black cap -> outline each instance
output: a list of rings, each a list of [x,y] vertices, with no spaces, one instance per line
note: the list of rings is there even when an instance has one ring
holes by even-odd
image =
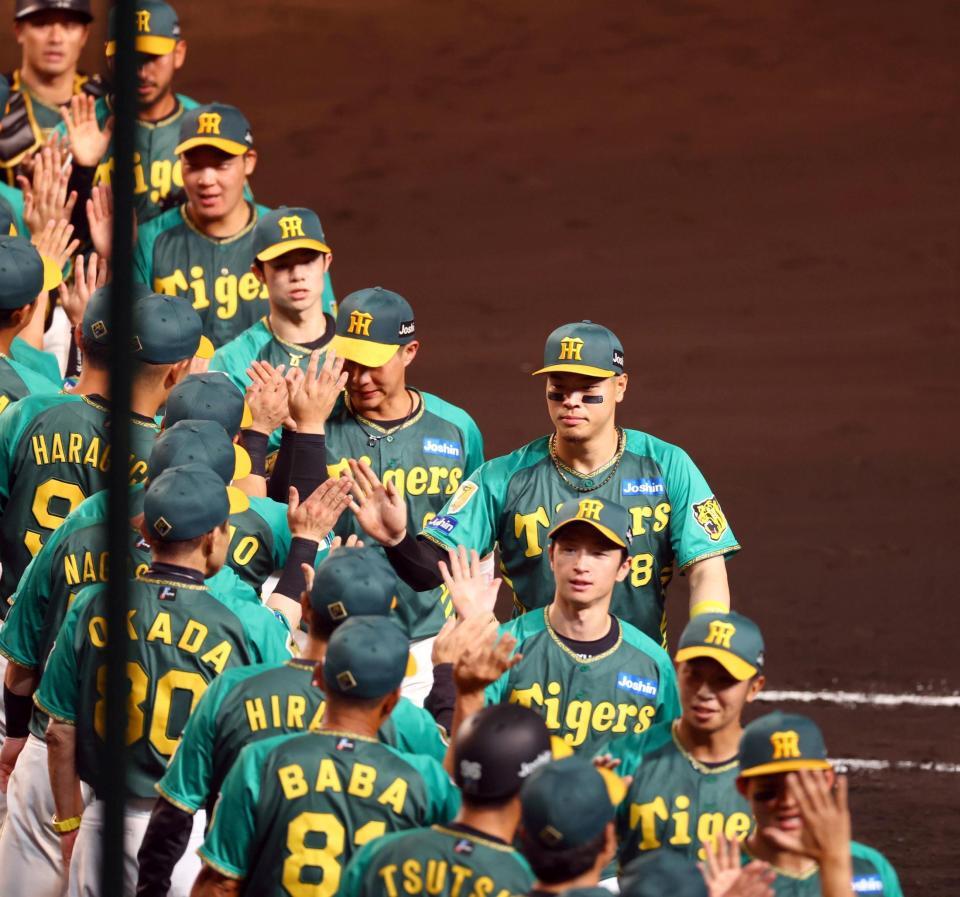
[[[244,398],[244,394],[223,371],[208,371],[187,376],[172,389],[167,399],[163,427],[168,428],[182,420],[207,420],[219,423],[231,438],[235,438],[241,429],[252,424],[252,413]]]
[[[19,21],[37,13],[48,11],[62,11],[73,12],[84,18],[87,23],[94,19],[91,9],[90,0],[16,0],[15,11],[15,21]]]

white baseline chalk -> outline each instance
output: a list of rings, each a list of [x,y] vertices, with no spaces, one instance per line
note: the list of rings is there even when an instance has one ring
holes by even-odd
[[[891,761],[853,758],[837,758],[830,761],[837,766],[844,767],[852,771],[917,771],[960,774],[960,764],[947,762],[895,760]]]
[[[900,694],[874,693],[846,691],[810,691],[773,690],[760,692],[758,700],[769,702],[790,702],[809,703],[820,702],[851,705],[894,706],[909,705],[931,707],[960,707],[960,695],[930,695],[910,693]]]

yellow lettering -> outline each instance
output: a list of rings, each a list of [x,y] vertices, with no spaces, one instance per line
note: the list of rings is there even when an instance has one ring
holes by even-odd
[[[66,555],[63,562],[65,579],[68,586],[77,585],[80,581],[80,575],[78,563],[75,555]]]
[[[602,732],[610,729],[617,714],[617,707],[610,702],[603,701],[598,703],[594,709],[590,725],[592,730],[598,732]]]
[[[147,641],[159,640],[168,645],[173,645],[171,619],[168,613],[160,611],[154,620],[146,636]]]
[[[308,785],[303,773],[302,768],[298,765],[293,764],[280,768],[277,773],[284,796],[289,800],[302,796],[308,792]]]
[[[581,354],[584,343],[583,339],[571,337],[565,337],[560,340],[560,352],[558,360],[562,360],[581,361]]]
[[[404,889],[408,894],[415,895],[421,894],[423,888],[421,867],[418,861],[414,859],[409,859],[404,862],[402,867],[404,878]]]
[[[302,218],[296,215],[282,216],[278,221],[281,232],[281,239],[291,239],[297,237],[305,237]]]
[[[315,786],[315,791],[319,792],[329,790],[337,792],[342,792],[342,786],[336,768],[332,759],[324,757],[321,761]]]
[[[428,479],[428,472],[425,468],[417,466],[410,469],[407,475],[406,485],[408,494],[414,496],[421,495],[426,487]]]
[[[376,780],[376,772],[375,768],[361,763],[356,763],[352,768],[347,790],[348,794],[359,797],[369,797],[373,792],[374,785]]]
[[[133,619],[137,612],[135,608],[128,611],[126,620],[128,640],[135,641],[139,640],[133,625]]]
[[[576,517],[580,519],[598,521],[600,520],[600,513],[604,506],[601,501],[593,499],[582,499],[579,503]]]
[[[197,133],[199,135],[207,134],[208,135],[219,136],[222,117],[219,113],[211,112],[207,112],[198,114]]]
[[[792,730],[773,732],[770,739],[774,752],[772,760],[789,759],[796,759],[801,757],[801,753],[799,747],[799,736],[797,732]]]
[[[66,457],[61,434],[55,431],[52,436],[51,461],[53,463],[66,461]]]
[[[189,289],[193,291],[194,296],[193,305],[195,309],[202,309],[210,306],[210,301],[207,295],[204,271],[201,266],[192,266],[190,270],[190,276],[192,279],[189,284]]]
[[[697,838],[701,844],[711,843],[714,842],[717,836],[723,833],[724,829],[724,818],[722,813],[718,812],[707,812],[700,815],[697,824]],[[680,843],[674,841],[672,838],[670,843]],[[689,843],[688,841],[682,843]]]
[[[235,274],[220,275],[215,279],[214,286],[215,298],[219,305],[216,312],[217,316],[221,319],[228,319],[235,316],[238,303],[238,280]]]
[[[549,527],[549,518],[544,507],[540,505],[535,512],[528,514],[515,514],[515,536],[519,539],[523,535],[526,545],[524,553],[526,557],[535,557],[542,554],[539,536],[539,527]]]
[[[300,729],[304,728],[304,724],[303,720],[306,709],[306,701],[301,695],[290,695],[288,698],[287,709],[286,728],[291,729]]]
[[[636,733],[640,733],[645,731],[649,728],[656,713],[656,708],[652,705],[648,705],[638,708],[638,721],[632,730]]]
[[[586,739],[590,729],[590,720],[593,707],[591,701],[584,701],[574,700],[569,703],[566,709],[565,720],[566,728],[574,730],[563,736],[565,741],[572,746],[575,747],[583,743]]]
[[[275,728],[279,728],[281,725],[281,716],[279,695],[274,694],[270,696],[273,726]]]
[[[203,624],[190,619],[187,624],[177,644],[178,648],[192,654],[198,653],[208,633],[208,628]]]
[[[252,272],[246,272],[238,279],[238,292],[241,299],[245,301],[250,301],[258,298],[261,286],[260,282]]]
[[[655,522],[653,527],[653,531],[658,533],[664,530],[669,523],[671,507],[669,503],[664,502],[657,505],[654,511],[654,518]]]
[[[673,845],[686,845],[691,843],[689,828],[689,819],[690,815],[688,811],[690,804],[690,798],[684,795],[677,795],[674,800],[675,811],[672,815],[675,826],[674,834],[670,839],[669,843]],[[722,821],[722,814],[715,814],[721,817]]]
[[[350,320],[347,333],[363,337],[369,337],[369,329],[374,317],[368,313],[355,310],[350,313]]]
[[[425,884],[427,894],[438,895],[443,891],[446,883],[447,867],[446,861],[431,859],[427,861],[426,879]]]
[[[70,433],[68,439],[68,459],[69,463],[77,464],[81,463],[80,455],[82,447],[82,436],[78,433]]]
[[[83,459],[83,464],[88,465],[96,469],[99,467],[100,443],[99,437],[94,436],[87,446]]]
[[[94,616],[90,621],[88,625],[88,633],[90,640],[95,647],[101,648],[106,646],[107,642],[107,627],[106,618],[98,616]]]
[[[201,662],[208,664],[219,673],[223,671],[232,652],[232,647],[228,641],[222,641],[200,657]]]
[[[454,467],[449,470],[449,480],[444,494],[449,495],[454,495],[459,488],[463,474],[463,469]]]
[[[631,804],[629,811],[630,829],[635,829],[639,826],[641,831],[642,839],[637,848],[641,851],[659,849],[662,845],[656,834],[656,821],[660,820],[665,822],[668,818],[668,812],[664,799],[658,796],[653,801],[642,804]]]
[[[172,188],[173,172],[173,167],[169,159],[156,159],[151,164],[150,179],[151,185],[154,189],[151,192],[150,198],[155,203],[167,196],[170,192]]]
[[[35,459],[35,464],[39,466],[44,465],[49,463],[49,456],[45,438],[43,434],[39,434],[31,436],[31,443]]]
[[[712,620],[709,624],[707,636],[705,640],[707,644],[712,644],[722,648],[731,649],[731,639],[735,632],[735,626],[728,622],[720,620]]]
[[[258,697],[254,699],[246,699],[244,703],[249,727],[251,732],[257,732],[267,728],[266,714],[262,699]]]
[[[398,776],[376,800],[379,804],[391,807],[396,814],[402,814],[408,790],[408,783],[402,778]]]
[[[445,467],[432,466],[429,468],[430,480],[427,490],[427,494],[433,495],[437,495],[441,493],[440,481],[447,478],[449,474],[449,470]]]
[[[135,12],[137,31],[143,33],[150,33],[150,23],[151,13],[147,10],[138,10]]]
[[[381,878],[388,897],[398,897],[399,893],[395,881],[395,874],[398,868],[394,863],[380,868],[377,873]]]
[[[631,530],[634,536],[646,534],[647,531],[644,524],[644,520],[654,515],[654,509],[649,506],[637,506],[629,509],[631,517]]]
[[[627,720],[636,715],[638,710],[637,705],[627,704],[618,704],[618,716],[616,724],[613,726],[612,731],[618,733],[623,733],[627,731]]]

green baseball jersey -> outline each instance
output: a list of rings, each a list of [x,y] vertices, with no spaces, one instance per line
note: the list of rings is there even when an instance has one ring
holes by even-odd
[[[244,745],[281,734],[319,728],[325,708],[323,691],[311,684],[316,662],[290,658],[283,666],[252,666],[229,671],[215,681],[200,700],[184,731],[181,744],[156,790],[170,802],[192,814],[206,804],[210,810],[226,776]],[[446,749],[437,724],[426,710],[402,698],[379,731],[379,740],[405,752],[427,755],[442,763]]]
[[[410,520],[419,528],[437,514],[457,491],[464,478],[471,475],[483,462],[483,445],[481,433],[472,418],[463,410],[427,392],[413,390],[419,398],[420,407],[413,417],[397,429],[387,430],[353,412],[344,397],[337,402],[325,427],[329,476],[337,476],[349,472],[348,458],[366,460],[384,483],[393,483],[407,503]],[[418,594],[400,580],[396,616],[411,640],[421,639],[435,635],[453,611],[451,600],[445,586]],[[344,537],[352,533],[363,535],[352,514],[343,514],[334,531]]]
[[[731,554],[740,549],[717,501],[699,470],[683,450],[642,432],[627,429],[623,455],[618,466],[611,465],[585,478],[551,457],[548,437],[543,437],[510,454],[489,461],[476,471],[420,534],[445,548],[463,545],[484,555],[498,546],[505,577],[513,591],[517,613],[544,606],[553,599],[554,582],[547,555],[547,534],[552,516],[562,503],[579,497],[615,501],[631,511],[633,537],[630,575],[615,587],[611,611],[662,644],[666,644],[665,590],[674,572],[706,558]]]
[[[186,205],[171,209],[148,222],[140,229],[134,260],[135,278],[160,293],[188,297],[204,322],[204,333],[217,347],[225,344],[250,327],[269,311],[268,290],[250,269],[253,261],[253,232],[258,219],[268,211],[267,207],[250,202],[251,214],[248,225],[232,237],[221,239],[205,236],[188,217]],[[324,308],[327,312],[335,309],[332,285],[328,274],[325,279]]]
[[[405,753],[370,738],[329,731],[281,736],[253,743],[244,748],[224,782],[206,839],[198,852],[206,863],[229,878],[243,879],[242,894],[260,897],[288,897],[292,894],[348,895],[340,888],[342,869],[358,847],[391,831],[449,822],[459,810],[459,793],[435,759]]]
[[[61,384],[50,380],[4,354],[0,352],[0,415],[4,412],[11,404],[30,394],[56,394],[62,389]]]
[[[287,628],[267,609],[243,600],[219,601],[206,586],[148,573],[129,583],[127,636],[128,644],[127,678],[129,682],[127,740],[129,752],[128,786],[131,794],[141,798],[154,797],[154,789],[177,745],[186,720],[210,681],[226,668],[260,662],[276,662],[287,656]],[[107,596],[106,586],[96,585],[80,591],[67,613],[34,698],[38,708],[54,719],[77,726],[77,767],[81,780],[91,784],[100,799],[112,783],[100,777],[98,766],[104,746],[104,696]]]
[[[271,329],[268,315],[265,316],[216,351],[210,365],[210,370],[224,371],[241,391],[245,392],[252,381],[246,372],[254,360],[265,361],[275,367],[283,364],[286,368],[307,366],[312,349],[285,340],[275,335]],[[332,338],[335,331],[335,321],[327,309],[327,288],[330,284],[324,284],[325,336]],[[326,345],[321,349],[325,355]]]
[[[855,895],[876,895],[880,897],[904,897],[897,874],[892,865],[879,851],[857,842],[851,842],[851,853],[853,864],[852,889]],[[774,893],[778,897],[820,897],[821,889],[819,869],[815,868],[803,876],[792,876],[775,867],[776,877],[772,885]],[[741,859],[744,864],[749,863],[753,858],[744,850]]]
[[[55,356],[52,353],[36,348],[18,336],[13,339],[9,354],[13,360],[41,375],[53,382],[58,383],[62,382],[59,365]]]
[[[355,897],[396,897],[413,894],[428,894],[440,897],[519,897],[528,891],[535,879],[526,860],[512,846],[457,825],[451,827],[435,826],[386,835],[363,846],[349,863],[342,878],[341,893]]]
[[[529,707],[542,715],[549,730],[579,751],[593,753],[612,739],[628,734],[644,732],[655,722],[673,719],[680,711],[675,672],[668,656],[658,644],[625,621],[616,620],[620,634],[612,648],[594,657],[585,658],[577,655],[563,643],[548,621],[548,608],[524,614],[501,629],[517,639],[516,651],[524,658],[487,689],[487,704],[510,702]]]
[[[23,571],[49,535],[84,498],[105,487],[110,462],[109,409],[99,398],[74,394],[28,395],[0,417],[0,560],[3,568],[0,580],[0,597],[6,598],[13,592]],[[139,482],[146,474],[146,462],[158,431],[154,421],[134,415],[130,432],[130,457],[127,461],[131,482]]]
[[[697,860],[705,860],[704,844],[713,842],[720,833],[742,841],[752,829],[752,817],[749,804],[737,791],[735,781],[740,772],[737,759],[722,765],[708,766],[695,759],[677,742],[674,722],[663,722],[642,735],[632,735],[610,742],[609,753],[621,760],[620,773],[634,776],[626,798],[619,806],[617,820],[620,865],[625,864],[642,853],[662,848],[673,849]]]
[[[29,237],[30,233],[23,218],[24,201],[22,192],[18,189],[0,180],[0,200],[6,207],[15,224],[17,235]]]

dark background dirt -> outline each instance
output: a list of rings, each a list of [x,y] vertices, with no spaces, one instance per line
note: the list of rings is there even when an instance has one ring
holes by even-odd
[[[390,0],[180,3],[190,51],[179,89],[199,99],[239,104],[252,121],[261,159],[252,186],[266,204],[305,204],[319,210],[335,253],[333,276],[338,295],[379,283],[405,294],[415,306],[423,344],[414,382],[467,408],[481,425],[490,455],[510,450],[547,428],[540,385],[529,379],[548,331],[566,320],[588,317],[611,326],[624,341],[631,384],[621,421],[685,446],[706,473],[745,549],[730,565],[735,604],[762,624],[768,644],[770,687],[952,692],[958,690],[956,578],[960,365],[958,308],[960,8],[953,2],[699,2]],[[899,772],[854,777],[855,836],[882,849],[897,867],[908,892],[946,894],[957,886],[958,776]],[[837,756],[960,762],[958,711],[812,708]],[[673,585],[670,632],[677,635],[685,617],[684,585]]]

